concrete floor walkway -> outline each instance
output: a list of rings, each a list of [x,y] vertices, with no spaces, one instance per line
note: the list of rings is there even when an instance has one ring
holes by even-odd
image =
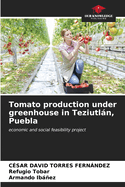
[[[62,94],[59,83],[57,77],[57,73],[54,59],[53,54],[52,48],[50,48],[47,52],[47,54],[39,70],[36,75],[36,76],[33,81],[29,88],[29,90],[25,93],[28,94],[46,94],[44,95],[53,94]]]

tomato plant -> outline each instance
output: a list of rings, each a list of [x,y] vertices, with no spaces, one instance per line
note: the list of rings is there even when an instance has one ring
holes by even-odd
[[[61,30],[65,28],[69,29],[72,33],[74,41],[75,39],[76,41],[79,37],[83,36],[84,38],[87,34],[88,35],[90,39],[89,42],[89,44],[91,40],[92,41],[93,36],[98,33],[103,33],[103,35],[99,42],[101,41],[102,43],[103,44],[105,37],[110,35],[110,36],[114,37],[116,36],[120,36],[123,32],[123,28],[121,28],[125,26],[125,19],[116,19],[116,22],[82,22],[82,20],[78,18],[79,19],[72,18],[74,19],[56,19],[55,32],[54,30],[53,41],[53,45],[59,45],[63,40],[63,38],[61,36]],[[109,40],[112,41],[114,40]],[[112,39],[114,39],[113,37]]]
[[[14,55],[13,47],[15,46],[19,47],[20,51],[19,53],[25,54],[25,53],[29,51],[29,46],[34,44],[41,45],[49,45],[50,43],[47,28],[45,19],[27,19],[23,18],[19,19],[15,19],[11,18],[12,19],[1,19],[1,31],[2,35],[1,39],[3,44],[2,48],[7,50],[10,55]]]

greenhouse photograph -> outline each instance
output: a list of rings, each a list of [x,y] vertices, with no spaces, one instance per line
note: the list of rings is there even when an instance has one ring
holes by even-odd
[[[2,18],[1,20],[1,37],[0,35],[1,45],[0,63],[1,73],[1,84],[0,86],[1,94],[21,94],[38,95],[77,94],[125,94],[125,17],[116,18],[116,22],[82,22],[81,18],[73,17],[75,18],[46,17],[48,18]]]

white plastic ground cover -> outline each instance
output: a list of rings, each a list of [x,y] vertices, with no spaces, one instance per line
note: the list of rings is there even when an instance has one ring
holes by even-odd
[[[34,79],[32,83],[29,87],[28,92],[27,90],[26,94],[43,94],[47,95],[51,94],[62,94],[58,80],[57,72],[55,64],[55,60],[53,56],[53,52],[51,47],[48,51],[46,56],[41,66]]]

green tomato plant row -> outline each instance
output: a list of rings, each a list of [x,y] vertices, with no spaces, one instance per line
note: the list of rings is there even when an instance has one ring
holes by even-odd
[[[49,45],[50,43],[49,39],[48,32],[45,19],[29,19],[21,18],[15,19],[12,18],[8,19],[1,19],[1,40],[4,45],[2,46],[2,50],[7,50],[7,51],[10,55],[14,55],[15,54],[15,50],[12,50],[16,47],[15,46],[19,48],[19,53],[24,54],[27,52],[29,53],[29,47],[33,44],[35,45],[33,46]]]

